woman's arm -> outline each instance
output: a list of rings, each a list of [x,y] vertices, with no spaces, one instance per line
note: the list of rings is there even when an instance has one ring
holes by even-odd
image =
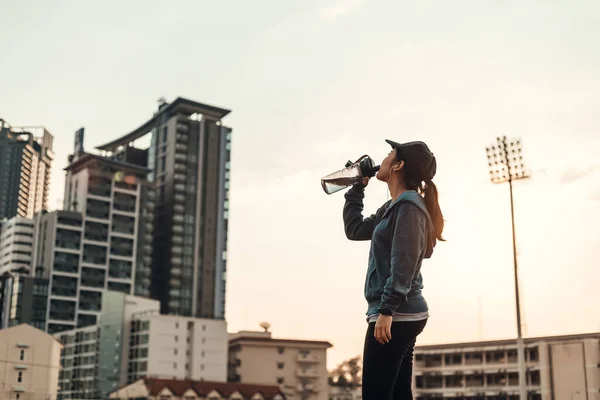
[[[406,202],[398,206],[393,232],[391,252],[391,273],[385,285],[380,305],[378,310],[380,314],[392,315],[401,303],[406,301],[408,292],[410,291],[413,278],[419,264],[422,260],[422,250],[427,244],[428,221],[426,216],[416,205]]]
[[[343,210],[343,216],[345,232],[347,238],[354,241],[371,240],[376,218],[376,213],[364,219],[362,214],[364,207],[363,203],[365,184],[359,183],[350,188],[350,189],[345,195],[346,201]]]

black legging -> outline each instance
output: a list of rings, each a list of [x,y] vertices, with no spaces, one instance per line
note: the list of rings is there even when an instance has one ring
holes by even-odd
[[[374,336],[375,322],[369,324],[365,340],[363,359],[362,396],[363,400],[412,400],[412,366],[413,354],[416,338],[423,330],[428,320],[421,321],[399,322],[393,322],[391,330],[392,340],[384,345],[377,342]]]

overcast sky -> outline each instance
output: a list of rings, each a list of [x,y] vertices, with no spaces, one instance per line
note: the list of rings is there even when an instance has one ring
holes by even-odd
[[[383,139],[426,141],[438,158],[439,199],[447,220],[446,238],[423,268],[426,294],[432,315],[420,344],[514,337],[515,331],[508,187],[489,184],[485,148],[498,135],[521,136],[532,179],[515,184],[517,228],[526,332],[529,336],[599,331],[600,165],[600,4],[596,1],[469,0],[371,1],[362,0],[152,1],[0,1],[0,116],[13,125],[43,125],[55,135],[55,157],[51,206],[60,203],[67,155],[72,151],[74,131],[85,126],[87,149],[130,131],[151,117],[161,96],[169,100],[181,96],[234,110],[223,122],[233,129],[231,209],[226,313],[230,330],[256,329],[261,321],[270,321],[275,336],[330,340],[336,346],[329,352],[329,365],[362,352],[366,306],[362,293],[369,243],[351,243],[344,238],[341,216],[344,194],[324,195],[318,179],[366,153],[380,160],[389,150]],[[386,199],[386,186],[374,181],[367,190],[366,209],[373,213]]]

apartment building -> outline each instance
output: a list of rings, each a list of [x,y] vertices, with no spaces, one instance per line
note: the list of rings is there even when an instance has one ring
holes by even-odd
[[[30,127],[22,128],[10,126],[6,121],[0,119],[0,161],[0,188],[0,219],[18,216],[25,218],[32,218],[35,213],[48,209],[48,204],[51,164],[54,157],[52,150],[53,137],[44,127]]]
[[[151,297],[161,300],[161,313],[202,318],[224,319],[228,221],[231,137],[231,129],[222,125],[221,120],[231,111],[183,98],[178,98],[171,103],[163,102],[153,116],[138,128],[123,136],[97,148],[116,160],[124,160],[134,157],[149,169],[147,180],[157,185],[152,275]],[[148,136],[151,145],[146,149],[137,149],[133,143]]]
[[[271,332],[266,331],[262,332],[243,331],[236,334],[231,334],[229,340],[229,352],[228,375],[229,381],[256,384],[279,385],[287,399],[320,400],[328,400],[328,394],[327,349],[333,347],[329,342],[321,341],[278,339],[272,337]]]
[[[119,399],[123,400],[136,399],[201,400],[285,400],[285,397],[277,385],[249,385],[249,384],[180,380],[148,378],[144,378],[116,390],[110,394],[110,399]]]
[[[27,276],[16,273],[6,273],[0,276],[0,330],[25,323],[44,331],[46,325],[47,304],[48,296],[48,279],[40,277]]]
[[[161,315],[157,313],[141,313],[134,316],[132,323],[132,335],[130,341],[130,356],[128,369],[130,382],[145,376],[218,382],[227,382],[227,357],[228,343],[227,326],[225,320],[205,319],[200,319],[188,317]]]
[[[48,282],[45,322],[44,330],[51,334],[63,330],[73,329],[79,324],[84,325],[87,319],[94,318],[96,312],[95,291],[87,290],[78,290],[80,280],[86,284],[92,282],[91,273],[80,270],[80,262],[82,254],[83,219],[80,213],[65,211],[57,211],[49,213],[41,213],[35,216],[34,276]]]
[[[98,357],[98,353],[100,333],[98,326],[94,325],[59,333],[54,336],[64,346],[60,358],[61,369],[58,377],[59,383],[59,388],[57,400],[72,399],[93,399],[100,398],[98,391],[97,379]]]
[[[519,382],[517,348],[515,339],[494,341],[424,346],[418,346],[415,351],[414,376],[415,396],[419,399],[446,398],[460,399],[519,400]],[[600,333],[532,338],[525,339],[526,346],[527,387],[529,400],[554,400],[571,399],[600,400]]]
[[[146,180],[149,169],[141,165],[145,157],[134,152],[124,150],[124,154],[133,154],[125,161],[85,153],[83,145],[83,128],[76,133],[74,154],[70,158],[70,163],[66,170],[65,189],[63,209],[81,213],[83,218],[84,226],[82,249],[82,272],[94,273],[98,282],[90,287],[118,291],[139,296],[150,297],[155,196],[154,185]]]
[[[0,220],[0,275],[13,271],[25,274],[30,274],[32,265],[32,254],[34,230],[34,224],[32,219],[25,218],[17,216],[9,219]]]
[[[62,345],[51,336],[42,331],[27,324],[16,326],[0,330],[0,390],[0,399],[19,400],[56,399],[58,387],[58,377],[60,366],[60,354]]]
[[[90,399],[105,398],[118,387],[131,383],[143,377],[220,382],[226,382],[227,366],[227,334],[225,321],[219,320],[159,315],[159,301],[108,291],[104,293],[99,324],[58,333],[54,336],[65,345],[61,361],[62,365],[60,399]]]

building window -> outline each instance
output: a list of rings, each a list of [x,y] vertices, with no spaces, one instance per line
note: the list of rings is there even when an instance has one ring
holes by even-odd
[[[20,361],[23,361],[25,356],[25,352],[24,350],[20,350],[20,355],[19,357]]]
[[[283,354],[285,350],[284,347],[278,347],[278,352],[279,354]]]
[[[281,370],[282,369],[284,368],[284,363],[282,362],[277,362],[277,368]]]
[[[284,383],[284,378],[282,377],[277,377],[277,384],[281,385],[282,384]]]
[[[23,377],[23,372],[21,371],[18,372],[17,381],[18,383],[22,383]]]

